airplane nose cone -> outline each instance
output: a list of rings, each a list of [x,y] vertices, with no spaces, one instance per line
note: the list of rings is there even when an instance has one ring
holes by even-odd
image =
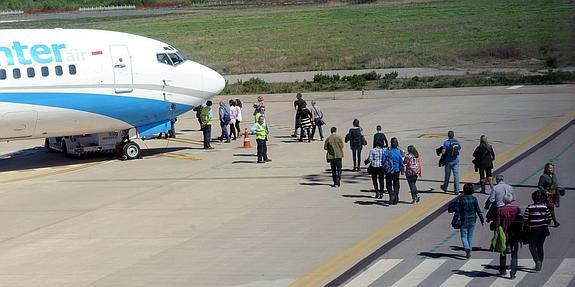
[[[215,71],[209,68],[205,67],[204,66],[203,72],[204,86],[204,90],[215,95],[219,94],[225,87],[226,83],[224,77]]]

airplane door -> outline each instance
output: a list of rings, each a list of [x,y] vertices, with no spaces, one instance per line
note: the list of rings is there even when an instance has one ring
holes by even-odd
[[[36,126],[38,116],[36,111],[24,111],[20,112],[9,112],[0,117],[0,138],[5,139],[18,138],[22,138],[31,137],[34,133]]]
[[[121,45],[115,45],[110,47],[113,63],[114,79],[115,93],[128,93],[133,91],[133,79],[131,61],[130,55],[127,46]]]

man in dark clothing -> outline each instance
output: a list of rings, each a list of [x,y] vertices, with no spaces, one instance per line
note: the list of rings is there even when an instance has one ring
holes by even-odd
[[[302,95],[301,93],[297,93],[296,98],[294,102],[294,109],[296,110],[295,119],[294,134],[293,132],[292,137],[297,137],[297,131],[300,126],[300,120],[302,112],[302,111],[306,106],[307,104],[305,100],[303,100]]]
[[[386,137],[384,133],[381,131],[382,129],[381,125],[378,125],[376,128],[377,133],[375,135],[374,133],[373,142],[373,146],[374,148],[377,146],[383,147],[385,150],[388,146],[388,142]]]

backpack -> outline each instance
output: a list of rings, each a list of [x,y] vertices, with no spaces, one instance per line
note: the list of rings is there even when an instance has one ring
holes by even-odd
[[[455,139],[450,139],[450,145],[447,150],[446,153],[452,157],[458,157],[461,149],[461,146],[457,140]]]
[[[409,161],[407,165],[407,168],[410,174],[415,175],[417,174],[419,167],[418,161],[416,157],[412,155],[409,156]]]
[[[382,164],[385,174],[388,174],[393,172],[393,160],[391,156],[389,154],[387,150],[383,155],[383,162]]]

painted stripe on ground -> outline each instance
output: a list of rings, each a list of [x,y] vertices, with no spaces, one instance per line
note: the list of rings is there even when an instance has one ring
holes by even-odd
[[[507,90],[511,90],[518,89],[524,87],[524,85],[515,85],[517,86],[512,86],[507,88]]]
[[[374,282],[380,277],[398,264],[404,260],[402,259],[382,259],[370,267],[358,276],[345,285],[345,287],[363,287],[368,286]]]
[[[446,259],[429,259],[425,260],[405,276],[395,283],[392,287],[417,286],[426,278],[444,263],[448,260]]]
[[[570,282],[573,281],[575,274],[575,259],[569,258],[563,260],[559,266],[544,285],[550,287],[560,287],[569,286]]]
[[[457,270],[456,270],[454,275],[450,276],[440,287],[460,287],[465,286],[484,269],[484,265],[489,264],[493,259],[472,259],[467,262],[461,267]]]
[[[500,277],[495,280],[490,286],[493,287],[498,287],[517,286],[520,282],[528,273],[529,272],[519,271],[516,273],[516,277],[513,281],[509,277],[509,272],[508,272],[506,277]],[[519,259],[518,262],[518,267],[520,266],[529,268],[533,267],[534,263],[532,259]],[[510,255],[506,256],[510,258]]]

